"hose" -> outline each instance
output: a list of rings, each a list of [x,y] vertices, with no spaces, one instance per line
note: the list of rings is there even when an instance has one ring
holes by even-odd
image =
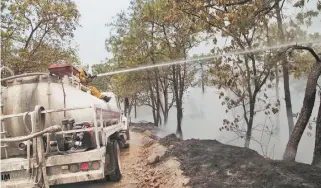
[[[52,133],[61,131],[63,129],[58,125],[53,125],[55,126],[51,126],[39,132],[31,134],[27,136],[17,137],[13,138],[9,138],[1,139],[1,142],[6,143],[19,142],[28,140],[36,137],[46,133]]]

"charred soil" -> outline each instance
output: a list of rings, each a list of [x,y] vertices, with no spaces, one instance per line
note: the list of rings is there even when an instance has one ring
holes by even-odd
[[[193,187],[220,187],[224,188],[228,187],[243,188],[253,187],[258,188],[283,188],[306,187],[316,188],[321,187],[321,169],[317,167],[301,163],[280,161],[266,159],[253,150],[229,145],[223,144],[215,140],[203,140],[193,139],[181,141],[177,139],[175,135],[173,134],[160,139],[154,136],[150,137],[167,148],[163,160],[167,158],[172,158],[177,159],[180,164],[180,168],[183,172],[183,175],[189,179],[188,186]],[[132,130],[136,132],[143,132],[147,130],[152,131],[152,125],[133,124]]]

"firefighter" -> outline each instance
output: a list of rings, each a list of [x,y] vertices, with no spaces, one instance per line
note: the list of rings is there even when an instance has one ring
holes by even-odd
[[[111,97],[105,96],[102,94],[101,93],[96,87],[88,85],[93,79],[97,77],[96,75],[91,76],[93,75],[87,74],[87,72],[82,68],[79,69],[79,74],[77,75],[80,80],[81,84],[85,85],[87,87],[91,90],[91,94],[96,97],[105,101],[108,102],[110,101]]]

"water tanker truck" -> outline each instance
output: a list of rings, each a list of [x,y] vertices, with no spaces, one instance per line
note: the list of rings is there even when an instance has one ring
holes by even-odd
[[[111,92],[102,93],[112,98],[108,103],[90,94],[90,89],[81,84],[76,76],[79,71],[71,65],[65,64],[56,64],[50,66],[48,73],[33,73],[11,76],[1,80],[1,184],[3,188],[16,187],[47,187],[54,185],[95,180],[105,180],[120,181],[121,175],[120,149],[130,147],[126,140],[129,140],[129,118],[126,114],[126,103],[122,112],[118,98]]]

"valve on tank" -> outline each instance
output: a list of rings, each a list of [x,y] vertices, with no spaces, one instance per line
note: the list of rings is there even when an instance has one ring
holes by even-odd
[[[64,128],[68,130],[68,119],[63,119],[62,122],[63,127],[64,125]]]
[[[71,117],[68,121],[68,125],[67,126],[68,130],[72,130],[75,122],[76,121],[72,118]]]

